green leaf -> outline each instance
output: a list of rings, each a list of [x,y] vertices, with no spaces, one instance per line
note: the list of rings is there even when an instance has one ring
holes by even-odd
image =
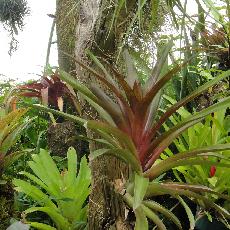
[[[193,92],[189,95],[184,98],[172,106],[163,114],[159,120],[155,125],[153,128],[153,130],[157,129],[158,130],[165,121],[175,112],[181,107],[188,103],[190,101],[204,92],[214,85],[228,77],[230,74],[230,70],[227,71],[222,73],[214,78],[213,80],[209,81],[203,85],[198,88]]]
[[[137,154],[135,146],[132,140],[127,134],[123,132],[119,129],[117,128],[102,122],[96,121],[88,121],[86,125],[87,125],[87,128],[89,128],[95,131],[96,132],[98,132],[98,130],[102,131],[108,134],[112,135],[117,138],[122,145],[128,149],[132,153],[137,157]]]
[[[62,184],[61,177],[57,168],[53,160],[49,154],[46,150],[41,150],[39,154],[33,154],[32,157],[33,161],[29,161],[28,164],[37,177],[39,177],[49,188],[50,193],[52,191],[51,195],[53,196],[57,196],[62,186]],[[49,171],[47,170],[49,167]]]
[[[58,208],[56,206],[49,198],[49,197],[36,187],[25,181],[18,179],[13,179],[13,181],[12,181],[15,187],[16,186],[15,190],[22,192],[29,196],[36,201],[41,205],[44,205],[50,207],[54,210]]]
[[[210,222],[214,221],[213,220],[212,215],[207,211],[204,212]]]
[[[18,151],[8,154],[4,157],[4,164],[3,162],[4,168],[10,167],[9,166],[17,160],[23,155],[25,155],[30,153],[34,150],[30,149],[23,149],[25,150]]]
[[[212,194],[218,196],[220,198],[224,198],[222,199],[229,200],[230,202],[230,196],[228,195],[222,194],[206,186],[202,185],[196,185],[185,183],[167,182],[169,183],[162,183],[163,187],[165,187],[173,189],[183,189],[188,190],[193,192],[206,193]]]
[[[92,152],[91,151],[91,155],[92,159],[93,159],[104,154],[111,155],[112,155],[122,160],[126,163],[131,165],[132,168],[135,172],[140,173],[142,172],[141,166],[140,164],[133,154],[127,149],[116,148],[113,148],[109,149],[99,149]]]
[[[180,222],[178,218],[169,210],[158,203],[154,201],[144,201],[143,204],[147,207],[153,210],[154,211],[159,212],[161,213],[173,222],[174,222],[176,226],[180,229],[182,229],[181,223]]]
[[[136,218],[135,226],[134,230],[147,230],[149,229],[148,222],[148,221],[145,214],[144,213],[141,207],[139,207],[134,210]]]
[[[165,172],[175,167],[181,165],[190,164],[194,161],[187,161],[187,159],[204,156],[211,156],[210,153],[213,152],[217,152],[221,151],[228,150],[230,149],[230,144],[220,144],[222,145],[217,145],[200,148],[189,151],[182,152],[175,155],[171,156],[157,164],[154,164],[149,170],[144,173],[144,175],[149,177],[152,178],[156,177]],[[200,163],[203,164],[207,164],[212,163],[214,164],[219,162],[212,162],[201,160]],[[218,154],[213,156],[222,158],[222,155]],[[194,163],[196,162],[197,163],[195,160]]]
[[[79,82],[72,76],[68,73],[62,70],[59,70],[60,74],[60,76],[59,76],[61,80],[65,81],[67,83],[75,89],[79,91],[80,92],[85,95],[92,100],[95,101],[97,100],[94,94],[83,84],[82,84]],[[85,68],[89,68],[88,67],[84,65]],[[95,72],[94,70],[93,72]]]
[[[218,181],[218,177],[214,177],[216,176],[209,178],[207,178],[207,179],[210,184],[214,187],[215,187]]]
[[[103,149],[99,149],[92,151],[91,151],[90,155],[90,159],[94,160],[96,158],[105,154],[109,151],[110,151],[110,149],[106,149],[102,148]]]
[[[69,113],[65,113],[58,110],[51,109],[45,106],[38,104],[28,104],[28,106],[41,110],[47,112],[51,112],[51,113],[59,115],[68,119],[69,120],[73,121],[81,125],[84,125],[85,123],[87,121],[77,116],[68,114]]]
[[[66,82],[73,87],[73,88],[78,90],[83,98],[87,101],[95,108],[102,118],[112,124],[113,122],[109,114],[98,104],[101,101],[98,101],[97,97],[92,93],[90,89],[89,89],[81,83],[76,80],[78,79],[76,79],[69,74],[61,70],[60,71],[60,78]],[[77,120],[72,116],[68,114],[62,114],[58,114],[72,120],[74,120],[73,119],[82,124],[85,122],[83,119],[79,119],[79,117]],[[81,62],[79,62],[82,66],[88,70],[88,67]],[[94,71],[91,73],[97,76],[99,75]],[[100,78],[102,77],[99,74]]]
[[[203,1],[208,8],[211,12],[211,13],[216,21],[222,25],[223,25],[223,15],[219,12],[215,6],[214,2],[211,0],[203,0]]]
[[[63,217],[63,216],[53,209],[49,207],[32,207],[30,208],[26,210],[25,209],[25,213],[26,215],[33,212],[40,211],[48,214],[57,226],[58,229],[68,230],[70,228],[70,224],[68,223],[67,219]]]
[[[136,210],[141,205],[147,189],[148,187],[149,181],[148,179],[141,176],[137,174],[135,174],[134,189],[134,200],[133,209]]]
[[[143,210],[144,215],[145,215],[153,221],[153,223],[155,223],[159,229],[160,230],[166,230],[166,228],[162,221],[159,218],[153,211],[144,205],[142,204],[139,208],[137,215],[138,215],[138,227],[141,227],[141,222],[142,220],[145,228],[146,226],[146,221],[143,215],[139,212],[140,208]],[[134,199],[128,192],[123,196],[125,201],[129,206],[129,207],[133,207],[134,201]]]
[[[10,132],[1,144],[0,148],[1,154],[4,154],[8,152],[10,148],[14,145],[20,136],[23,131],[24,131],[27,126],[28,128],[28,125],[26,124],[22,124],[20,125]]]
[[[230,97],[228,97],[217,103],[193,115],[187,118],[166,132],[161,135],[161,136],[154,140],[149,151],[154,148],[153,154],[152,152],[152,157],[149,161],[146,166],[146,168],[150,168],[151,166],[154,162],[159,156],[173,141],[176,138],[184,131],[190,127],[198,123],[208,115],[216,111],[226,108],[230,106]]]
[[[177,196],[177,198],[180,202],[184,208],[187,214],[190,224],[190,228],[191,230],[195,228],[195,219],[193,214],[191,210],[184,200],[179,196]]]
[[[36,228],[34,229],[45,230],[57,230],[57,228],[51,226],[46,224],[35,222],[27,222],[31,225],[29,226]]]
[[[154,224],[156,224],[156,226],[157,226],[159,230],[167,230],[166,227],[163,222],[152,210],[147,207],[143,205],[141,206],[146,216],[150,219],[151,219]]]
[[[41,180],[37,177],[27,172],[23,171],[22,170],[19,174],[23,175],[30,179],[30,180],[34,182],[38,185],[42,187],[44,189],[49,192],[49,187],[45,185],[42,181],[43,180]]]
[[[68,150],[67,154],[68,164],[68,171],[66,177],[66,186],[71,186],[74,182],[76,178],[77,166],[77,156],[76,152],[74,148],[70,147]]]
[[[153,69],[150,77],[146,83],[145,83],[144,87],[144,91],[147,92],[151,89],[159,78],[163,67],[168,56],[169,52],[171,49],[173,45],[173,39],[171,39],[167,44],[162,51],[162,52],[159,59],[157,61]]]

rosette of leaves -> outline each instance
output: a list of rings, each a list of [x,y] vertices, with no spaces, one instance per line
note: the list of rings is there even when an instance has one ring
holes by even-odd
[[[25,16],[29,13],[29,9],[27,5],[27,1],[25,0],[0,0],[0,22],[2,22],[6,29],[10,31],[10,36],[11,34],[12,39],[9,52],[11,54],[17,47],[17,41],[14,36],[18,34],[18,30],[22,30],[24,24],[24,20]]]
[[[55,226],[54,227],[44,223],[24,220],[24,223],[36,229],[65,230],[72,230],[85,229],[87,222],[87,212],[88,206],[86,201],[90,192],[91,173],[88,165],[86,157],[83,157],[80,162],[80,167],[78,171],[77,166],[77,156],[76,151],[70,147],[67,153],[68,167],[69,168],[59,173],[57,166],[48,152],[48,151],[41,149],[40,153],[32,155],[33,160],[28,162],[33,174],[26,172],[22,172],[20,173],[28,178],[31,182],[27,180],[15,179],[13,181],[17,191],[24,193],[33,199],[38,205],[38,206],[31,207],[24,211],[25,218],[29,220],[29,214],[35,212],[44,212],[51,218]]]
[[[174,155],[160,162],[159,161],[160,156],[169,145],[182,133],[190,127],[198,123],[211,113],[229,106],[230,102],[229,97],[205,109],[190,116],[167,131],[162,133],[163,124],[181,107],[205,91],[209,88],[230,75],[230,71],[224,72],[219,75],[214,79],[201,86],[195,91],[172,106],[162,114],[159,109],[161,97],[161,92],[164,87],[171,79],[187,62],[174,66],[171,70],[166,73],[162,74],[162,69],[172,45],[172,41],[170,41],[163,51],[161,57],[157,62],[153,69],[148,81],[142,86],[139,81],[134,66],[130,57],[127,52],[126,59],[127,72],[125,77],[114,66],[109,65],[105,68],[97,58],[91,54],[92,58],[102,70],[100,74],[77,59],[76,61],[79,65],[91,73],[104,87],[95,84],[88,88],[80,83],[75,78],[60,70],[60,78],[68,83],[82,95],[98,112],[102,121],[91,120],[87,122],[80,118],[69,114],[66,114],[37,105],[35,107],[43,109],[47,111],[57,113],[82,124],[99,134],[102,138],[94,140],[104,144],[104,148],[98,149],[90,154],[94,157],[104,154],[108,154],[120,158],[131,166],[135,175],[135,181],[131,179],[125,187],[128,190],[124,197],[129,206],[133,207],[136,217],[136,229],[148,229],[148,224],[147,217],[161,229],[166,229],[164,224],[157,214],[161,213],[174,222],[180,229],[182,228],[180,222],[171,211],[167,209],[158,203],[149,201],[147,199],[155,196],[168,194],[178,199],[185,209],[190,221],[190,228],[194,229],[195,221],[192,212],[181,196],[186,196],[195,201],[201,199],[207,206],[216,210],[225,218],[230,218],[230,213],[207,198],[206,199],[205,193],[212,193],[229,200],[229,197],[219,194],[208,187],[184,183],[168,182],[163,180],[162,175],[166,171],[171,169],[180,165],[214,165],[210,160],[203,161],[200,156],[210,156],[210,152],[215,152],[230,149],[230,144],[223,144],[199,148]],[[218,167],[230,167],[229,163],[215,162]],[[220,157],[217,152],[214,157]],[[110,95],[107,94],[109,89]]]
[[[20,97],[37,98],[41,101],[43,105],[48,105],[58,109],[61,111],[63,111],[64,102],[64,98],[70,99],[78,113],[81,113],[80,105],[79,105],[77,97],[74,91],[71,86],[69,86],[60,80],[58,73],[51,72],[50,76],[45,76],[38,80],[33,82],[22,85],[19,85],[14,88],[9,94],[5,100],[7,105],[10,106],[10,105],[14,108],[16,107],[16,103],[17,101]]]

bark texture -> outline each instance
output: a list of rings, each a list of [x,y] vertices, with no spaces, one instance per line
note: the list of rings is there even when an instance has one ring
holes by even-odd
[[[134,0],[129,1],[128,8],[122,9],[120,16],[117,20],[117,24],[122,24],[119,28],[112,28],[110,31],[111,20],[113,16],[114,9],[113,3],[108,0],[83,0],[77,3],[79,3],[76,10],[77,14],[74,20],[73,17],[71,23],[76,26],[74,39],[75,43],[74,53],[76,58],[84,61],[91,65],[93,64],[87,59],[85,53],[86,49],[94,50],[93,51],[96,56],[105,58],[110,61],[116,60],[115,54],[116,55],[119,43],[127,27],[128,15],[132,11],[136,1]],[[89,229],[95,230],[106,229],[117,229],[121,230],[125,229],[129,229],[129,225],[125,222],[125,206],[122,199],[119,194],[115,191],[116,181],[121,181],[129,178],[129,169],[125,164],[116,158],[107,156],[102,156],[90,161],[90,164],[92,172],[92,190],[89,203]],[[65,7],[65,2],[74,2],[72,1],[58,0],[57,15],[57,36],[60,36],[58,32],[68,26],[68,20],[62,20],[68,16],[68,7]],[[76,64],[76,77],[86,84],[92,83],[94,78],[87,73]],[[64,40],[59,37],[58,42],[61,43],[58,47],[71,53],[73,53],[72,46],[62,42]],[[90,116],[91,119],[97,119],[96,113],[89,107],[85,110],[87,111],[86,116]],[[60,65],[65,65],[66,69],[71,61],[65,61],[59,51]],[[90,150],[98,149],[99,146],[92,143],[90,147]],[[72,36],[72,31],[74,30],[69,29],[69,36]],[[87,135],[92,136],[92,134],[89,130]],[[69,38],[72,42],[73,37]],[[63,45],[68,47],[63,47]]]
[[[57,35],[58,53],[58,59],[59,67],[66,71],[67,72],[69,72],[75,69],[75,65],[74,60],[73,58],[70,58],[70,56],[74,57],[75,41],[76,24],[77,22],[78,9],[79,1],[73,0],[56,0],[56,31]]]
[[[8,182],[8,183],[4,185],[0,185],[0,225],[0,229],[8,229],[6,228],[10,226],[10,219],[13,218],[18,218],[19,216],[19,212],[18,214],[16,210],[15,212],[14,201],[14,190],[11,183]]]
[[[115,181],[125,176],[127,180],[128,170],[126,165],[114,157],[103,156],[90,162],[92,174],[92,190],[89,203],[89,229],[95,230],[104,229],[129,229],[125,223],[125,206],[119,194],[115,192],[114,187]],[[113,32],[111,33],[108,41],[105,41],[106,31],[105,24],[107,23],[106,18],[110,13],[106,10],[106,2],[91,0],[81,2],[80,9],[80,13],[76,31],[75,54],[77,59],[88,61],[85,55],[85,50],[88,49],[94,50],[94,53],[98,56],[112,56],[116,51],[116,46]],[[87,74],[81,74],[85,72],[77,66],[76,71],[81,78],[82,81],[87,84],[95,79]],[[97,120],[97,116],[92,115],[96,113],[90,109],[87,111],[91,111],[91,117]],[[93,150],[98,148],[99,146],[91,144],[90,149]],[[88,130],[89,137],[94,135]]]
[[[85,154],[88,152],[88,147],[86,141],[76,140],[76,136],[83,133],[84,131],[82,127],[78,127],[74,122],[68,121],[66,121],[58,124],[49,126],[47,137],[48,147],[50,151],[51,149],[51,154],[54,155],[65,157],[67,152],[70,147],[74,147],[78,154],[79,159],[80,158]]]

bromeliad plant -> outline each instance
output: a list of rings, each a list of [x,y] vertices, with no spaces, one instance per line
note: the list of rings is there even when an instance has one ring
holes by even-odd
[[[174,143],[176,147],[178,152],[186,151],[202,147],[226,143],[230,143],[230,138],[228,134],[230,130],[230,123],[229,116],[225,114],[227,114],[227,110],[223,109],[215,112],[211,115],[207,116],[205,120],[191,127],[183,133],[179,138],[175,139],[173,143]],[[190,183],[198,182],[200,184],[211,185],[218,184],[215,177],[216,173],[216,166],[209,166],[205,165],[203,166],[196,166],[197,169],[194,172],[191,167],[187,166],[185,167],[186,171],[192,170],[191,175],[186,177],[186,172],[183,173],[186,179]],[[170,117],[170,122],[174,125],[192,115],[185,108],[181,108],[177,111],[177,115]],[[223,178],[219,180],[230,184],[230,180],[225,176],[229,173],[227,169],[224,170],[220,169],[223,171],[221,177],[223,176]],[[160,156],[164,158],[173,155],[172,151],[169,148],[165,150],[165,153]],[[214,161],[226,160],[226,159],[230,151],[224,151],[222,155],[221,159],[214,159]],[[230,187],[224,184],[216,191],[228,191]],[[167,96],[163,96],[171,103],[173,104],[177,102],[171,98]],[[164,124],[165,129],[168,130],[169,128],[167,124]],[[182,172],[184,167],[179,167],[178,170]]]
[[[126,187],[128,192],[123,197],[129,205],[133,207],[136,215],[136,229],[148,229],[147,217],[151,219],[160,229],[166,229],[164,224],[157,215],[158,211],[170,219],[181,229],[181,225],[179,221],[172,212],[155,202],[149,202],[144,199],[152,196],[168,194],[178,199],[185,208],[190,220],[191,226],[193,230],[195,221],[189,208],[180,196],[185,195],[195,200],[200,199],[208,206],[217,210],[225,218],[229,218],[230,214],[204,196],[205,193],[209,193],[218,194],[205,186],[189,185],[185,183],[162,182],[159,178],[166,171],[180,165],[201,164],[213,164],[213,162],[200,160],[200,155],[205,156],[209,156],[211,152],[215,152],[230,149],[230,144],[222,144],[200,148],[178,154],[168,158],[159,163],[157,161],[164,150],[184,131],[203,120],[208,114],[227,107],[230,105],[230,98],[226,98],[219,102],[200,112],[193,114],[167,131],[162,133],[162,127],[165,122],[174,113],[181,107],[205,91],[210,87],[230,75],[230,71],[224,72],[211,81],[201,86],[189,96],[187,96],[167,110],[163,115],[160,115],[159,108],[161,96],[161,92],[166,83],[186,64],[186,62],[181,65],[177,65],[165,74],[161,75],[161,71],[173,42],[169,42],[164,51],[161,57],[156,64],[149,79],[143,87],[137,79],[135,69],[128,55],[126,59],[127,69],[127,78],[118,72],[113,66],[108,66],[113,74],[109,73],[96,57],[91,54],[91,56],[104,73],[100,74],[80,61],[76,60],[79,65],[94,75],[99,82],[105,86],[105,90],[96,85],[92,85],[90,89],[78,82],[75,78],[60,70],[60,78],[68,83],[75,89],[97,110],[103,121],[85,121],[78,117],[56,111],[37,105],[36,108],[42,108],[47,111],[64,115],[68,118],[80,123],[99,134],[103,139],[96,141],[103,142],[105,147],[97,150],[91,154],[95,157],[104,154],[108,154],[113,155],[127,162],[132,168],[136,176],[134,182],[131,180]],[[230,165],[225,163],[216,162],[215,165],[229,167]],[[113,94],[112,98],[107,95],[108,89]],[[223,196],[227,199],[230,197]]]
[[[70,99],[73,104],[80,115],[81,112],[77,97],[72,88],[68,85],[61,81],[57,73],[50,70],[50,76],[43,76],[40,80],[22,85],[20,85],[12,89],[8,96],[7,96],[5,104],[9,106],[11,105],[14,108],[16,108],[16,102],[20,97],[37,98],[41,101],[43,105],[48,105],[58,109],[63,112],[64,97]]]
[[[20,137],[23,131],[29,126],[33,119],[28,120],[28,119],[23,120],[22,118],[25,114],[27,111],[27,109],[18,109],[6,115],[5,115],[3,111],[1,115],[0,113],[0,179],[1,179],[3,172],[14,162],[21,156],[30,150],[23,150],[13,151],[12,148],[13,146],[17,141]]]
[[[32,207],[24,211],[25,215],[29,215],[31,213],[39,211],[48,214],[54,223],[55,227],[42,223],[27,221],[25,223],[37,229],[66,230],[84,229],[87,222],[87,211],[88,205],[86,204],[86,200],[90,192],[90,184],[91,176],[89,166],[88,166],[86,157],[83,157],[80,162],[80,166],[77,177],[77,156],[76,151],[72,148],[70,148],[67,153],[68,165],[68,169],[63,171],[60,173],[52,158],[46,150],[41,150],[39,154],[32,155],[33,161],[29,161],[28,163],[33,173],[23,172],[20,173],[28,178],[32,183],[19,179],[14,179],[13,183],[16,187],[15,189],[19,192],[25,193],[41,206]]]
[[[173,144],[174,143],[177,149],[177,152],[191,151],[191,150],[203,147],[226,143],[230,143],[230,138],[228,134],[230,130],[230,123],[229,116],[227,116],[227,109],[222,109],[224,110],[217,111],[211,115],[207,116],[205,120],[191,127],[183,133],[182,133],[180,137],[174,140]],[[230,180],[228,176],[230,172],[230,168],[226,168],[218,167],[214,165],[206,164],[201,165],[188,165],[176,167],[173,171],[177,179],[182,182],[184,179],[187,183],[194,184],[198,184],[206,186],[212,188],[216,192],[230,195]],[[230,151],[221,151],[217,153],[220,154],[216,157],[210,157],[210,156],[215,156],[215,154],[211,152],[209,156],[199,158],[205,161],[208,160],[212,162],[222,162],[229,163],[229,156]],[[177,115],[170,117],[171,124],[175,125],[182,120],[192,115],[185,108],[181,108],[177,111]],[[166,159],[170,156],[174,156],[172,152],[168,147],[161,156],[162,159]],[[208,209],[203,205],[201,200],[200,205],[203,210],[200,210],[199,215],[203,215],[204,211],[210,218],[212,214],[210,214]],[[205,194],[210,200],[217,201],[220,197],[216,195],[210,194]],[[177,102],[171,98],[167,96],[163,96],[170,102],[170,105]],[[164,123],[165,130],[169,129],[168,125]],[[229,202],[230,201],[226,202],[226,207]]]

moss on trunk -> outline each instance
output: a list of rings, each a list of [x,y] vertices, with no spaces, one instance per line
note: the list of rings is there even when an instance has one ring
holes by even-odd
[[[3,185],[0,185],[0,229],[3,230],[8,228],[10,224],[10,219],[13,218],[18,217],[19,214],[15,211],[14,206],[14,191],[11,183],[7,183]]]

